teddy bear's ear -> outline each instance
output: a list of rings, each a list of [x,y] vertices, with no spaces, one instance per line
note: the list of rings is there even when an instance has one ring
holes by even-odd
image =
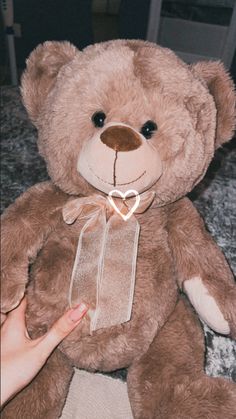
[[[30,55],[26,62],[26,69],[23,74],[21,82],[21,90],[23,101],[31,119],[35,122],[45,99],[55,83],[56,78],[62,66],[72,60],[78,52],[77,48],[68,42],[62,42],[48,41],[38,46]]]
[[[216,148],[225,142],[230,140],[232,138],[235,127],[236,117],[236,99],[234,85],[228,73],[221,62],[208,61],[203,61],[192,65],[191,67],[194,74],[204,80],[210,92],[214,99],[217,111],[216,140]]]

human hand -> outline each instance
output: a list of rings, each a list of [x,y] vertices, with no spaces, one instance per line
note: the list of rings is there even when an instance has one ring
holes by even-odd
[[[26,298],[24,298],[18,307],[10,312],[6,317],[1,317],[1,322],[3,319],[3,324],[1,328],[1,405],[14,395],[29,383],[40,370],[55,347],[78,325],[88,309],[83,303],[72,309],[69,309],[52,327],[46,334],[37,339],[31,340],[28,334],[25,321]]]

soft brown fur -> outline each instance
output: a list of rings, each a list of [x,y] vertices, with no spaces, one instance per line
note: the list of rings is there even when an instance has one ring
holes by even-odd
[[[27,323],[30,334],[33,338],[44,333],[68,306],[68,288],[79,235],[83,224],[80,220],[69,226],[62,219],[62,208],[71,196],[86,196],[97,191],[78,173],[76,164],[83,145],[97,130],[90,121],[95,111],[103,110],[107,116],[106,121],[126,124],[138,132],[147,120],[156,121],[158,128],[151,140],[162,161],[163,174],[152,187],[156,194],[155,202],[145,213],[136,215],[141,227],[137,262],[135,290],[131,320],[121,325],[95,331],[90,335],[88,317],[61,343],[34,381],[5,406],[2,418],[35,418],[54,419],[59,416],[65,400],[74,366],[92,370],[109,371],[129,366],[128,388],[133,414],[136,419],[192,419],[206,417],[210,419],[236,418],[236,390],[233,384],[222,379],[213,379],[204,375],[204,346],[201,326],[189,303],[179,294],[178,289],[182,290],[184,282],[195,276],[200,276],[205,286],[214,298],[230,327],[231,335],[236,337],[235,283],[224,257],[205,229],[202,221],[189,200],[184,197],[203,177],[217,147],[232,137],[235,121],[235,96],[232,82],[220,63],[199,63],[190,67],[177,58],[171,51],[143,41],[113,41],[92,46],[81,52],[68,43],[48,42],[38,47],[30,56],[22,81],[22,94],[25,105],[39,132],[39,151],[44,156],[52,181],[32,187],[7,209],[2,220],[2,311],[7,312],[17,305],[26,287],[28,296]],[[28,281],[29,263],[31,267]],[[130,153],[132,148],[124,150]]]

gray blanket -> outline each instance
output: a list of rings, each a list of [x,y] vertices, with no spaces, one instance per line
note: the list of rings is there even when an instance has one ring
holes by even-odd
[[[36,138],[37,134],[35,129],[31,124],[22,105],[18,88],[2,87],[2,101],[1,126],[2,140],[1,173],[2,185],[1,212],[24,191],[32,185],[48,178],[44,163],[37,153]],[[235,274],[236,271],[236,216],[235,212],[236,204],[236,153],[235,140],[226,146],[218,150],[205,178],[192,193],[190,197],[204,218],[207,226],[212,235],[225,254]],[[213,376],[221,376],[236,381],[236,342],[216,334],[204,325],[206,341],[206,373]],[[116,378],[120,377],[125,380],[126,372],[122,370],[112,374]]]

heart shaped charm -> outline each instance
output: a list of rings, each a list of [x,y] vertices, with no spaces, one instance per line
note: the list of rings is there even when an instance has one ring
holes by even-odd
[[[124,193],[116,189],[109,192],[108,199],[110,203],[117,213],[126,221],[128,220],[138,207],[140,203],[140,198],[139,193],[135,190],[129,190]],[[136,200],[134,204],[127,214],[125,215],[123,214],[117,206],[113,198],[114,193],[115,194],[118,195],[125,201],[128,195],[134,195],[136,198]]]

